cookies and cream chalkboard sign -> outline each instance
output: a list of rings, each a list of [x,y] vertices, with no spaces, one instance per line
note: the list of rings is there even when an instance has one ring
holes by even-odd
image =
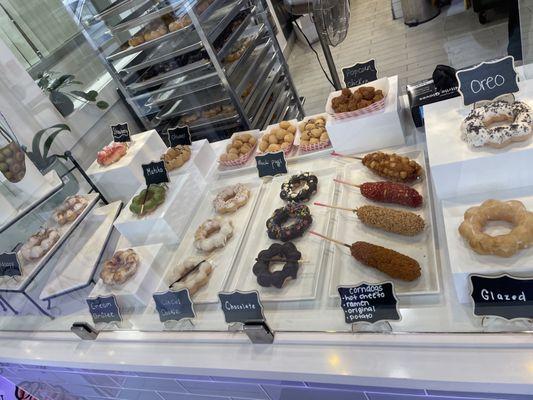
[[[95,324],[100,323],[122,322],[122,318],[118,304],[114,295],[110,295],[108,296],[99,296],[95,298],[87,298],[86,301]]]
[[[114,142],[131,142],[131,138],[128,124],[127,123],[124,123],[120,124],[112,125],[111,128]]]
[[[288,172],[285,157],[285,155],[283,151],[273,153],[269,153],[262,155],[256,156],[256,161],[258,173],[260,178],[267,176],[274,176],[280,174],[285,174]]]
[[[517,92],[519,91],[518,84],[518,76],[514,66],[514,57],[508,56],[499,60],[484,62],[474,67],[457,71],[456,75],[459,83],[459,91],[463,98],[465,106],[486,100],[490,101],[500,96]]]
[[[0,276],[8,276],[12,277],[17,276],[22,276],[22,272],[19,260],[16,253],[10,252],[0,254]]]
[[[345,85],[349,88],[365,84],[369,82],[374,81],[378,79],[378,72],[375,63],[375,59],[370,60],[362,63],[357,63],[350,67],[341,68],[344,78]]]
[[[163,161],[157,162],[152,162],[148,164],[142,164],[143,173],[147,186],[154,184],[167,183],[169,182],[168,174]]]
[[[392,281],[372,284],[365,283],[355,286],[339,286],[338,290],[341,300],[341,306],[344,312],[346,324],[352,324],[361,322],[374,323],[381,321],[397,321],[402,318],[398,310],[398,302]]]
[[[486,276],[474,274],[470,275],[471,291],[471,295],[474,305],[474,316],[498,316],[509,320],[518,319],[529,319],[533,318],[533,279],[513,277],[513,276],[506,274],[495,276]]]
[[[236,291],[229,293],[219,293],[219,297],[223,313],[227,324],[239,322],[242,323],[264,321],[263,307],[259,297],[259,293],[255,291],[246,292]]]
[[[169,144],[170,147],[175,147],[179,145],[192,145],[192,140],[189,128],[188,126],[176,126],[178,127],[168,129],[167,131]]]
[[[183,319],[191,319],[195,318],[195,314],[189,292],[187,288],[177,291],[168,291],[161,293],[154,293],[153,296],[159,317],[161,322],[171,321],[179,321]]]

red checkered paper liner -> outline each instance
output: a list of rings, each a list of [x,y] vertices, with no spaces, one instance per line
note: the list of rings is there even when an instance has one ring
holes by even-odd
[[[331,143],[329,139],[325,141],[313,144],[305,145],[300,145],[299,147],[302,152],[312,152],[326,149],[330,147],[331,147]]]
[[[336,120],[340,120],[357,117],[359,116],[377,112],[382,110],[385,108],[386,96],[384,98],[364,108],[349,112],[332,114],[332,117]]]
[[[226,167],[237,167],[245,165],[247,163],[251,156],[254,152],[257,146],[257,141],[251,151],[246,154],[242,155],[238,158],[234,160],[230,160],[226,161],[219,160],[220,164]]]

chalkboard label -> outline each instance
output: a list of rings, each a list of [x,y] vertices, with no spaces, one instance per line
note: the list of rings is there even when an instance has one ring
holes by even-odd
[[[154,184],[166,183],[169,182],[168,174],[163,161],[157,162],[152,162],[148,164],[142,164],[144,178],[147,186]]]
[[[398,309],[398,302],[394,290],[393,282],[384,282],[375,284],[363,283],[357,286],[339,286],[338,290],[341,300],[341,306],[344,312],[346,324],[352,324],[360,322],[375,323],[381,321],[396,321],[401,319]]]
[[[183,319],[191,319],[195,318],[195,314],[188,289],[184,289],[177,291],[168,291],[161,293],[157,293],[153,294],[156,307],[161,322],[170,321],[179,321]]]
[[[263,307],[260,301],[258,292],[254,291],[246,292],[237,291],[229,293],[219,293],[219,297],[223,313],[224,313],[227,324],[239,322],[243,323],[252,322],[264,321]]]
[[[192,141],[190,131],[188,126],[178,126],[167,130],[168,139],[170,147],[174,147],[180,145],[191,145]]]
[[[122,318],[116,299],[114,295],[108,296],[99,296],[95,298],[87,298],[86,300],[92,317],[95,324],[100,323],[121,322]]]
[[[470,274],[471,290],[471,295],[474,305],[474,315],[479,316],[498,316],[509,320],[518,319],[529,319],[533,318],[533,279],[513,277],[507,274],[495,276],[486,276]]]
[[[517,72],[514,67],[514,59],[511,55],[499,60],[484,62],[474,67],[457,71],[456,75],[459,83],[459,91],[462,95],[465,106],[484,100],[492,100],[499,96],[512,93],[519,92]]]
[[[285,174],[288,172],[284,153],[283,151],[272,153],[268,153],[264,155],[256,156],[256,161],[258,173],[260,178],[267,176],[274,176],[280,174]]]
[[[111,128],[114,142],[131,142],[131,140],[129,128],[127,123],[123,123],[123,124],[112,125]]]
[[[21,276],[22,274],[20,263],[16,253],[9,252],[7,253],[0,254],[0,276],[8,276],[12,277],[17,276]]]
[[[363,63],[356,63],[354,66],[342,68],[344,79],[345,84],[348,88],[357,86],[365,84],[369,82],[374,81],[378,79],[377,75],[378,73],[375,65],[375,61],[376,60],[372,59]]]

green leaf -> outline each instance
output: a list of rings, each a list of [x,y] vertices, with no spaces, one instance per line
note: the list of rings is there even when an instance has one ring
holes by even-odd
[[[59,89],[62,85],[70,81],[71,80],[75,79],[75,76],[70,74],[65,74],[52,81],[50,85],[50,90],[55,90]]]
[[[75,90],[71,90],[70,93],[75,96],[79,97],[87,101],[91,101],[92,102],[96,101],[97,95],[98,97],[98,92],[94,91],[91,91],[87,92]]]
[[[51,147],[57,135],[66,130],[70,131],[71,133],[71,130],[69,126],[64,124],[60,124],[61,126],[49,135],[47,139],[45,140],[43,148],[43,158],[46,159],[48,158],[48,154]]]
[[[109,106],[109,104],[107,102],[103,101],[98,101],[96,104],[97,107],[103,110],[107,109]]]
[[[32,151],[27,154],[32,154],[32,160],[36,160],[37,162],[44,163],[44,158],[41,154],[40,145],[43,135],[47,132],[52,129],[57,129],[53,132],[69,131],[70,132],[71,130],[69,126],[65,124],[57,124],[52,126],[38,131],[34,136],[32,142]],[[48,149],[51,145],[52,143],[49,144]],[[53,142],[53,138],[52,141]]]

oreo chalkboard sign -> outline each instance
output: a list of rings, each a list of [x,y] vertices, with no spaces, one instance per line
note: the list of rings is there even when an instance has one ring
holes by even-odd
[[[131,140],[129,128],[127,123],[124,123],[120,124],[112,125],[111,128],[114,142],[131,142]]]
[[[122,322],[122,317],[116,299],[114,295],[107,296],[99,296],[95,298],[87,298],[86,300],[92,317],[95,324],[99,323]]]
[[[514,66],[514,59],[511,55],[499,60],[484,62],[474,67],[457,71],[456,75],[459,83],[459,91],[463,97],[464,105],[468,105],[485,100],[492,100],[499,96],[514,93],[519,91],[518,84],[518,76]]]
[[[154,293],[153,296],[159,317],[161,322],[171,321],[179,321],[183,319],[191,319],[195,318],[195,314],[188,289],[184,289],[177,291],[168,291],[161,293]]]
[[[272,153],[268,153],[264,155],[256,156],[256,162],[258,173],[260,178],[267,176],[274,176],[280,174],[285,174],[288,172],[284,153],[283,151]]]
[[[8,276],[12,277],[17,276],[21,276],[22,274],[20,263],[18,259],[17,254],[12,252],[0,254],[0,276]]]
[[[237,291],[229,293],[219,293],[219,297],[222,309],[227,324],[239,322],[242,323],[264,321],[263,307],[260,301],[258,292],[254,291],[246,292]]]
[[[143,173],[146,183],[146,187],[153,184],[168,183],[169,179],[168,174],[163,161],[157,162],[152,162],[148,164],[142,164]]]
[[[190,131],[188,126],[178,126],[167,130],[168,139],[169,143],[169,147],[174,147],[180,145],[191,145],[192,141]]]
[[[345,85],[349,88],[365,84],[369,82],[374,81],[378,79],[378,74],[375,63],[374,59],[361,63],[357,63],[350,67],[341,68],[344,78]]]
[[[339,286],[338,290],[341,300],[341,306],[344,312],[346,324],[352,324],[361,322],[374,323],[381,321],[397,321],[401,319],[398,309],[398,301],[394,291],[394,287],[392,282],[387,282],[371,284],[365,282],[356,286]]]
[[[521,278],[516,277],[506,274],[495,276],[472,275],[470,275],[471,291],[471,295],[474,305],[474,316],[498,316],[509,320],[518,319],[529,319],[533,318],[533,279]]]

